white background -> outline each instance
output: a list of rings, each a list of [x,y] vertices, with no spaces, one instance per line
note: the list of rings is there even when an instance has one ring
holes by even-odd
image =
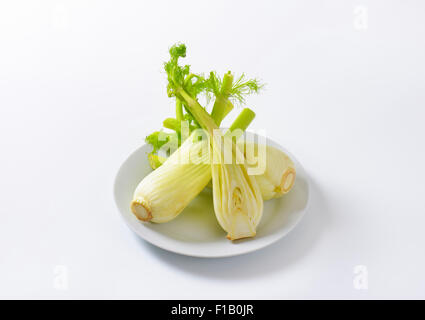
[[[425,5],[423,1],[299,1],[6,1],[0,7],[0,298],[221,298],[355,298],[425,298],[425,201],[424,139],[425,97]],[[142,144],[147,134],[160,128],[163,119],[174,114],[173,103],[166,95],[162,62],[167,59],[167,48],[178,40],[188,45],[188,61],[194,69],[242,72],[261,78],[268,85],[263,94],[249,99],[249,105],[258,113],[251,129],[266,129],[269,136],[295,154],[310,175],[313,187],[311,209],[297,228],[280,242],[259,252],[234,258],[211,260],[190,258],[165,252],[141,241],[126,227],[115,206],[112,192],[114,176],[125,158]],[[354,267],[365,265],[368,271],[368,290],[358,290],[353,287]],[[58,265],[68,269],[68,291],[55,288]]]

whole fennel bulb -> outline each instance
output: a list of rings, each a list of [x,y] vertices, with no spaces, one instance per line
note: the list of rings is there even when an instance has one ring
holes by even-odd
[[[263,200],[269,200],[274,198],[278,198],[289,192],[292,188],[294,184],[296,176],[296,171],[294,163],[287,154],[280,150],[271,146],[267,145],[265,147],[265,168],[264,173],[254,176],[259,185]],[[247,162],[247,167],[250,168],[254,163],[258,163],[260,150],[264,147],[251,142],[239,142],[238,145],[241,151],[242,149]],[[247,150],[251,150],[251,152],[247,152]]]
[[[203,190],[210,180],[211,176],[209,148],[204,144],[194,141],[197,133],[193,132],[185,141],[161,166],[149,174],[140,182],[135,191],[131,205],[131,209],[138,219],[158,223],[162,223],[167,222],[173,219]]]

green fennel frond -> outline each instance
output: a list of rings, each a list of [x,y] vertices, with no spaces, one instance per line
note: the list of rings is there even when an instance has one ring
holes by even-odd
[[[183,87],[186,76],[189,74],[190,65],[186,65],[182,67],[178,65],[178,61],[180,57],[186,57],[186,46],[183,44],[177,44],[172,46],[169,50],[170,56],[170,60],[164,64],[164,68],[167,74],[168,82],[167,89],[167,93],[170,97],[174,95],[174,89],[178,86]]]
[[[153,149],[154,150],[150,153],[154,154],[157,153],[164,144],[168,142],[170,137],[169,136],[165,136],[165,139],[160,139],[160,135],[162,134],[163,136],[163,132],[161,131],[158,131],[154,132],[145,138],[146,143],[152,145]]]
[[[229,99],[240,104],[245,104],[245,97],[253,93],[258,93],[264,86],[264,84],[261,84],[259,80],[255,79],[246,79],[245,74],[241,74],[233,83],[231,88],[224,90],[228,95]],[[222,77],[219,76],[217,72],[211,71],[208,79],[207,80],[205,91],[206,91],[207,98],[211,99],[211,95],[214,95],[216,97],[223,94],[223,82]],[[231,74],[230,70],[227,74]]]
[[[262,89],[264,88],[264,84],[261,84],[259,80],[254,78],[255,79],[246,79],[245,74],[243,74],[235,81],[234,82],[230,92],[230,96],[229,98],[236,101],[241,104],[245,103],[245,97],[253,93],[257,93]]]
[[[169,50],[170,55],[172,59],[176,59],[176,60],[180,57],[186,57],[186,45],[182,43],[176,43],[176,44],[172,46]]]
[[[208,80],[208,85],[207,90],[217,96],[220,94],[220,90],[222,85],[222,81],[220,77],[217,72],[213,71],[211,71]]]
[[[196,74],[190,73],[186,78],[184,82],[183,88],[184,88],[186,92],[194,98],[197,98],[201,93],[205,94],[207,91],[208,86],[207,79],[201,74]]]
[[[190,72],[190,65],[186,65],[182,66],[179,65],[179,58],[186,57],[186,46],[183,44],[174,44],[169,50],[170,56],[170,60],[164,64],[164,68],[167,74],[168,82],[167,89],[167,93],[170,97],[175,95],[175,89],[180,88],[184,89],[188,94],[195,98],[200,94],[206,92],[208,86],[208,82],[202,74],[195,74]]]
[[[169,97],[176,96],[176,92],[183,89],[184,91],[194,99],[197,99],[200,94],[205,94],[207,97],[209,90],[209,81],[201,74],[190,73],[190,65],[179,66],[179,58],[186,57],[186,46],[183,44],[176,44],[169,49],[170,56],[170,60],[163,65],[166,72],[168,81],[167,88],[167,93]],[[186,105],[182,103],[190,119],[191,124],[196,127],[200,127],[199,123],[193,117],[188,110]]]

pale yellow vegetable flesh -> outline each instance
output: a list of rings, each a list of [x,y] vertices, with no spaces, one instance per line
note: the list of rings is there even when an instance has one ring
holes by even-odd
[[[211,179],[211,171],[209,161],[210,156],[207,148],[202,149],[203,145],[197,142],[193,142],[193,136],[190,136],[163,164],[144,178],[136,188],[131,205],[131,209],[138,219],[158,223],[162,223],[167,222],[175,218],[205,187]],[[193,163],[193,159],[196,159],[197,163]]]
[[[296,176],[296,172],[294,164],[290,157],[280,150],[268,145],[266,146],[265,171],[263,174],[254,176],[260,187],[262,196],[264,200],[269,200],[273,198],[278,198],[290,191],[294,184]],[[247,144],[238,146],[246,151],[244,153],[249,167],[251,163],[256,163],[258,160],[258,151],[261,149],[256,146],[253,147],[254,153],[246,152],[247,148]]]
[[[136,189],[131,205],[131,209],[138,219],[158,223],[168,222],[177,216],[210,182],[212,170],[217,178],[213,180],[213,185],[220,193],[220,197],[214,198],[214,203],[217,219],[222,227],[228,234],[228,238],[232,240],[255,235],[256,228],[262,215],[255,214],[261,207],[259,199],[253,198],[254,188],[259,190],[263,200],[267,200],[279,197],[288,192],[294,184],[296,173],[292,160],[283,152],[270,146],[266,146],[266,171],[261,175],[249,176],[245,167],[241,165],[214,164],[211,170],[209,154],[206,153],[208,141],[193,142],[193,138],[189,137],[178,150],[171,155],[162,165],[143,179]],[[253,149],[257,151],[253,154],[243,152],[247,163],[254,163],[258,155],[258,146]],[[198,165],[192,162],[194,153],[198,155],[202,152]],[[224,211],[233,213],[225,216]],[[231,185],[230,180],[234,181]]]
[[[226,164],[224,160],[223,153],[226,148],[233,148],[232,144],[228,145],[223,142],[223,148],[218,147],[221,136],[213,136],[212,151],[214,153],[212,165],[213,199],[215,213],[220,226],[228,233],[226,237],[230,240],[235,240],[248,237],[252,237],[256,235],[256,229],[261,219],[263,211],[263,201],[260,188],[254,177],[250,177],[244,164],[236,164],[234,153],[232,151],[232,164]]]

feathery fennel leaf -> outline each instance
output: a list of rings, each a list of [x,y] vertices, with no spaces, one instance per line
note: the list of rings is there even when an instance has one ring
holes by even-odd
[[[264,84],[261,84],[259,80],[254,78],[255,79],[246,79],[244,72],[234,83],[231,89],[230,94],[230,99],[232,99],[240,103],[241,104],[245,103],[245,99],[247,95],[249,95],[253,93],[257,93],[262,89],[264,88]]]

